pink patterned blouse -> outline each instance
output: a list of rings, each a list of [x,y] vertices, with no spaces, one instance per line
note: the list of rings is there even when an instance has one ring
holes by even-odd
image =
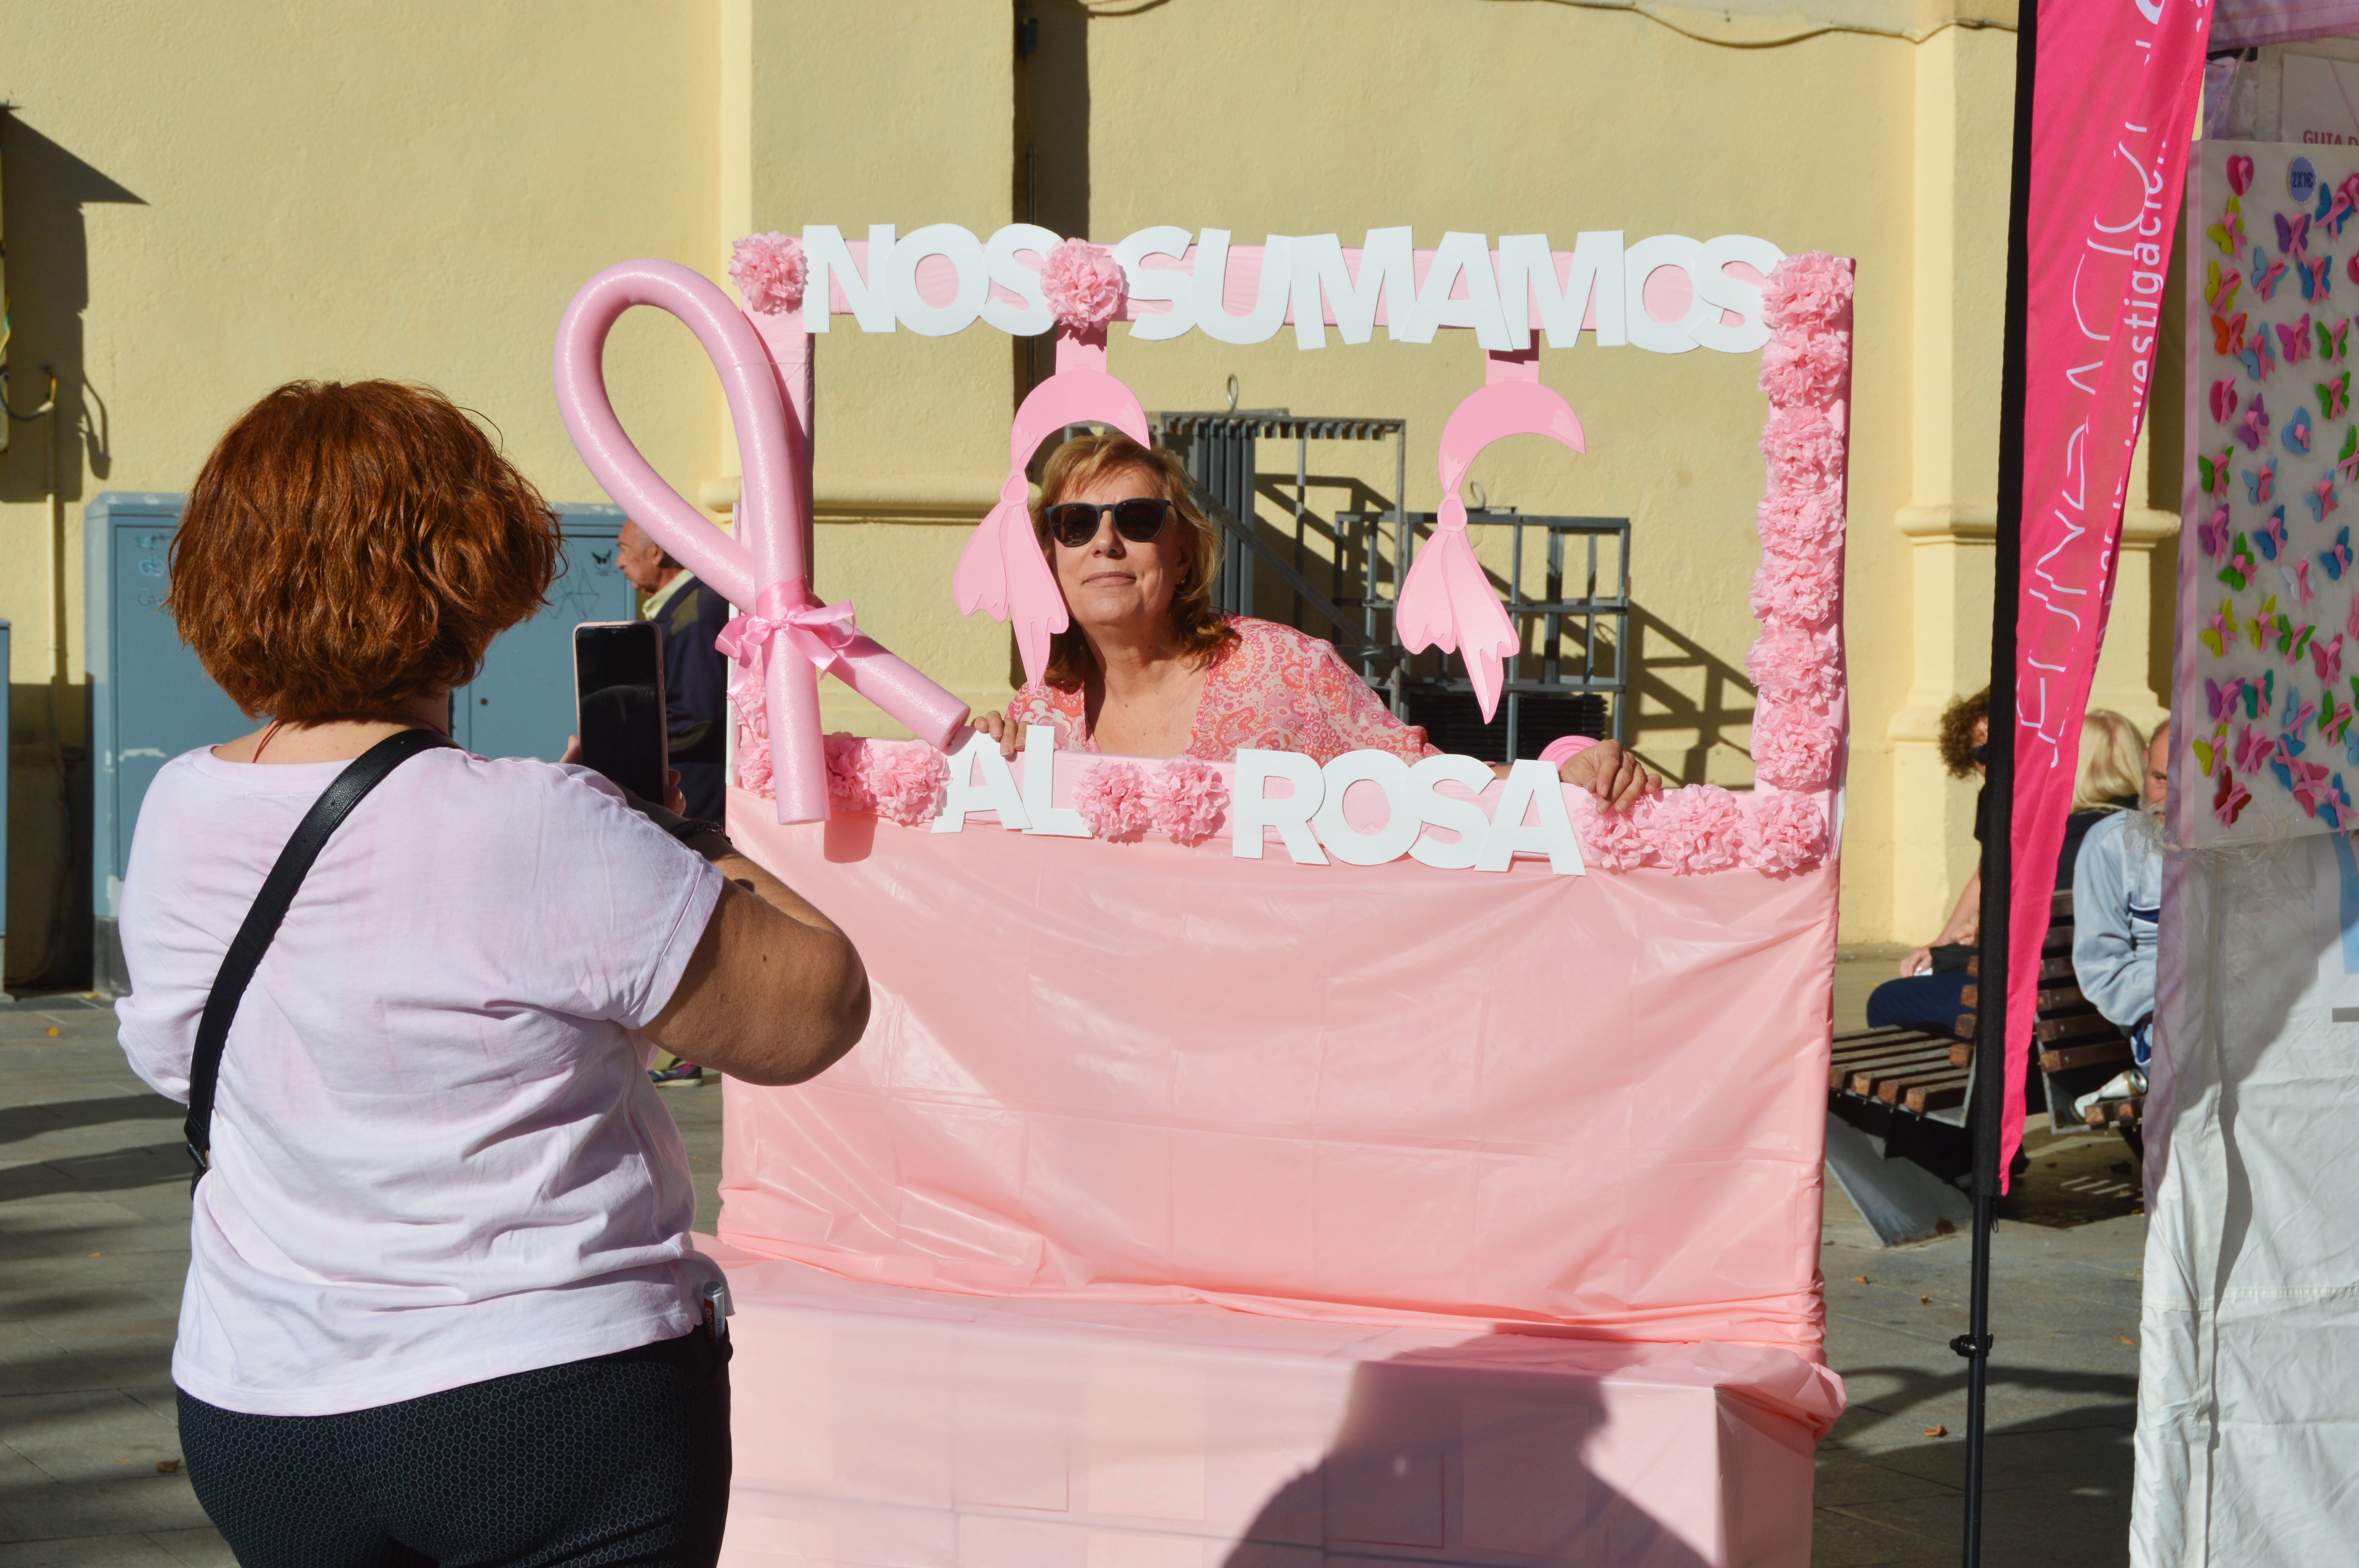
[[[1232,761],[1239,749],[1253,748],[1305,752],[1323,763],[1352,750],[1383,750],[1412,761],[1436,752],[1422,728],[1402,724],[1327,643],[1281,624],[1248,617],[1228,618],[1238,638],[1212,656],[1185,753],[1207,761]],[[1019,690],[1006,713],[1011,726],[1053,725],[1060,751],[1096,752],[1086,712],[1086,693],[1035,683]]]

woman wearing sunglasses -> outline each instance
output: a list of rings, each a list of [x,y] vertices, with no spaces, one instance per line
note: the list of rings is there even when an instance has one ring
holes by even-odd
[[[1384,750],[1411,760],[1435,753],[1421,728],[1401,723],[1327,643],[1277,622],[1215,612],[1210,600],[1220,547],[1216,530],[1190,499],[1185,471],[1171,454],[1111,433],[1070,440],[1050,456],[1034,527],[1059,582],[1071,624],[1053,638],[1045,679],[1018,692],[1006,715],[983,714],[974,722],[1012,754],[1027,725],[1053,725],[1060,749],[1147,757],[1190,756],[1226,761],[1245,748],[1293,751],[1327,762],[1352,750]],[[1616,743],[1606,740],[1575,753],[1560,769],[1564,781],[1589,788],[1607,808],[1626,808],[1662,784]]]

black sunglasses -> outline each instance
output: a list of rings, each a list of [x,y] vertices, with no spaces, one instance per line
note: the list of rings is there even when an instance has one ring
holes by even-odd
[[[1143,544],[1156,539],[1166,525],[1172,506],[1169,500],[1139,497],[1109,503],[1061,503],[1046,508],[1044,515],[1049,534],[1056,543],[1071,549],[1086,546],[1098,533],[1100,514],[1111,513],[1116,533],[1128,542]]]

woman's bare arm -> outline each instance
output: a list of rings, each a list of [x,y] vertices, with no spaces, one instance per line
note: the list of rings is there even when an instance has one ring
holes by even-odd
[[[850,940],[815,907],[736,850],[716,832],[689,841],[722,871],[726,885],[672,999],[642,1032],[660,1048],[741,1080],[762,1085],[796,1084],[815,1076],[846,1054],[864,1032],[871,1006],[865,968]]]

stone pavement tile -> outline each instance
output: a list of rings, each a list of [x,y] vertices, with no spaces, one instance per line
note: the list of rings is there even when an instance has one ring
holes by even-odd
[[[1820,1509],[1838,1508],[1857,1503],[1932,1495],[1955,1495],[1955,1489],[1935,1479],[1885,1465],[1873,1458],[1831,1444],[1821,1444],[1817,1460],[1814,1501]]]
[[[2126,1428],[2098,1426],[2075,1430],[1993,1431],[1985,1440],[1985,1493],[2056,1490],[2076,1497],[2121,1499],[2125,1530],[2133,1465],[2130,1434]],[[1876,1455],[1876,1463],[1896,1474],[1912,1475],[1953,1489],[1963,1487],[1965,1451],[1962,1430],[1953,1427],[1947,1444],[1891,1451]]]
[[[1811,1556],[1812,1568],[1913,1568],[1918,1564],[1940,1563],[1942,1568],[1954,1568],[1958,1562],[1959,1503],[1953,1498],[1937,1508],[1933,1518],[1940,1519],[1939,1507],[1948,1509],[1947,1526],[1897,1522],[1858,1515],[1843,1509],[1820,1508],[1814,1515]]]
[[[145,1534],[114,1534],[0,1543],[0,1568],[183,1568],[195,1563],[231,1565],[235,1562],[217,1535],[206,1530],[220,1547],[220,1555],[209,1558],[179,1555],[168,1542],[198,1533],[193,1531],[155,1532]]]
[[[209,1525],[201,1530],[148,1532],[148,1539],[169,1553],[172,1561],[183,1568],[236,1568],[235,1556],[216,1531]]]
[[[2127,1562],[2128,1498],[2082,1495],[2060,1490],[1987,1492],[1983,1515],[1984,1563],[1993,1568],[2067,1563],[2073,1568]],[[1928,1557],[1939,1553],[1955,1564],[1962,1525],[1961,1505],[1957,1499],[1914,1498],[1864,1504],[1836,1511],[1841,1516],[1926,1543],[1912,1549]],[[1863,1557],[1855,1563],[1882,1563],[1888,1559]]]
[[[87,1153],[0,1167],[0,1203],[41,1199],[62,1194],[89,1194],[178,1183],[185,1187],[191,1165],[182,1140],[175,1133],[169,1141],[114,1147]]]
[[[171,1421],[118,1390],[93,1390],[69,1393],[0,1397],[0,1447],[23,1463],[0,1470],[0,1541],[44,1540],[74,1535],[205,1528],[207,1523],[183,1473],[158,1474],[157,1464],[181,1458],[178,1433]]]

